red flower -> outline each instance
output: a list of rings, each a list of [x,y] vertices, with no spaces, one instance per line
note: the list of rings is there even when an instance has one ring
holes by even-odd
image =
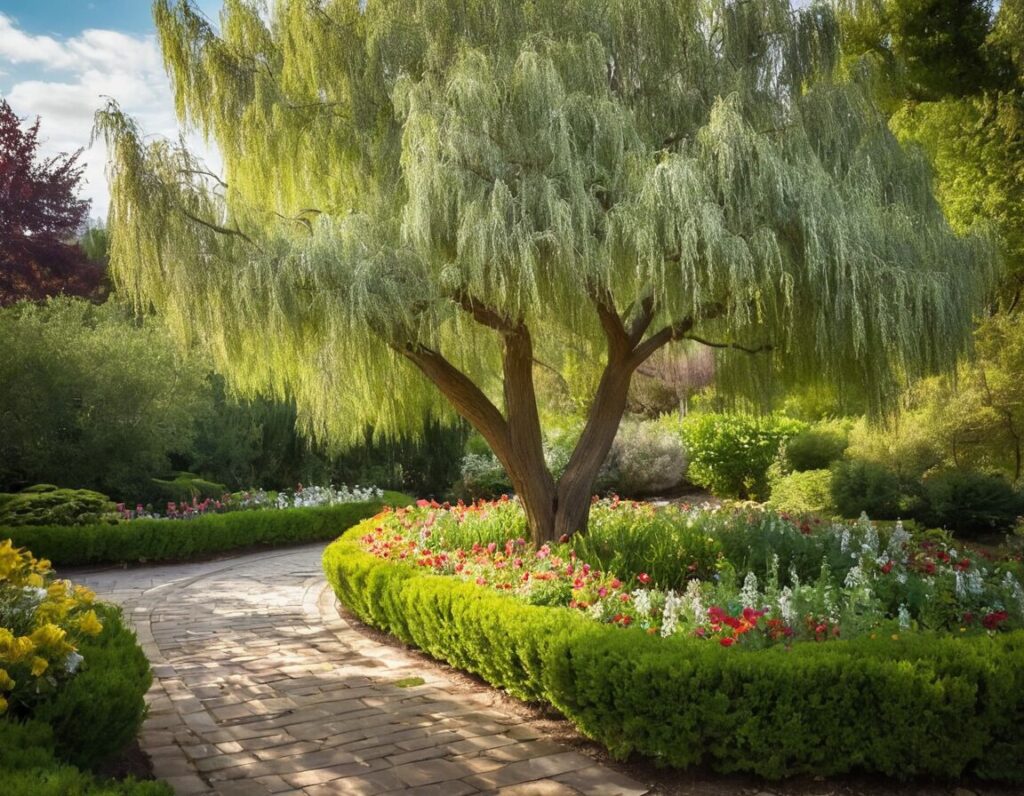
[[[638,581],[643,584],[647,584],[651,582],[651,577],[646,573],[641,573],[637,575]]]
[[[720,645],[724,647],[730,647],[735,643],[736,639],[732,637],[724,637],[719,640]]]
[[[995,630],[1004,622],[1008,619],[1008,613],[1005,611],[997,611],[987,614],[982,620],[983,626],[988,630]]]
[[[419,499],[416,503],[417,506],[421,508],[429,507],[431,502],[423,499]]]
[[[961,571],[965,571],[970,568],[971,562],[969,558],[964,558],[953,566],[957,569]]]
[[[881,567],[881,571],[885,574],[889,574],[893,568],[893,561],[889,561]]]
[[[568,534],[564,534],[559,537],[559,542],[563,544],[568,543],[569,539],[569,535]]]

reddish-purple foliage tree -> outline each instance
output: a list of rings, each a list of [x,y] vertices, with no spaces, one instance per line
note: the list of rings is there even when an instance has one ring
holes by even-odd
[[[90,261],[77,244],[76,237],[89,209],[89,202],[76,196],[84,167],[79,162],[81,151],[60,154],[46,159],[38,158],[39,119],[23,129],[22,122],[5,100],[0,99],[0,306],[22,299],[39,299],[59,293],[91,296],[96,294],[103,279],[103,267]]]

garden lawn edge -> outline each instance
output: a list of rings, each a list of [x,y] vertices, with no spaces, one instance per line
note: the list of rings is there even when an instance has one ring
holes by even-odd
[[[1024,631],[966,638],[922,633],[749,650],[686,637],[659,638],[638,629],[599,624],[570,609],[532,606],[482,586],[377,558],[365,549],[361,539],[377,525],[372,517],[355,526],[324,550],[325,575],[337,596],[359,619],[524,700],[548,702],[620,760],[636,752],[660,764],[683,767],[701,764],[721,772],[750,772],[773,780],[789,776],[874,772],[892,776],[926,776],[952,779],[964,775],[1014,782],[1024,781]]]
[[[396,492],[385,492],[380,500],[305,508],[249,510],[204,515],[191,519],[138,519],[124,522],[75,526],[27,526],[0,527],[0,539],[10,538],[16,546],[29,548],[37,557],[49,559],[54,566],[69,566],[164,561],[181,561],[254,546],[272,546],[331,540],[337,537],[339,531],[377,513],[386,505],[403,506],[412,502],[411,498]]]

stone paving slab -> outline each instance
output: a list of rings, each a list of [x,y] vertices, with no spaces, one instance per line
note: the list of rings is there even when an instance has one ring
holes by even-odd
[[[486,793],[574,796],[642,796],[646,787],[580,753],[545,739],[526,719],[494,707],[484,695],[466,691],[436,669],[424,670],[411,655],[368,639],[342,619],[320,569],[321,545],[243,555],[220,561],[126,569],[63,571],[58,574],[90,586],[104,599],[121,604],[153,666],[155,682],[147,698],[149,712],[139,742],[152,759],[155,773],[183,796],[293,794],[313,796],[400,793],[454,795]],[[422,677],[424,684],[400,688],[394,683],[409,677]]]

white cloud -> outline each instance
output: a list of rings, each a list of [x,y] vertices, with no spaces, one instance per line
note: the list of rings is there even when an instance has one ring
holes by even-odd
[[[58,40],[48,36],[33,36],[19,29],[14,20],[0,13],[0,69],[9,64],[19,67],[15,74],[29,77],[13,84],[6,98],[18,115],[41,118],[42,154],[48,154],[88,147],[95,111],[103,105],[106,97],[114,98],[124,111],[135,118],[147,134],[177,137],[180,129],[174,114],[169,81],[164,71],[158,46],[154,35],[134,36],[111,30],[89,29],[74,37]],[[105,217],[109,200],[105,174],[106,153],[102,142],[98,142],[82,156],[86,165],[83,195],[93,201],[91,215]],[[189,142],[218,170],[220,159],[193,136]]]

